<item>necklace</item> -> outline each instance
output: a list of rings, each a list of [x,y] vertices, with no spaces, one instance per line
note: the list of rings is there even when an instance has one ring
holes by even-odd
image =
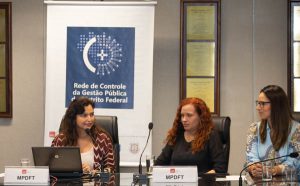
[[[194,135],[186,134],[188,133],[184,132],[184,137],[187,142],[191,142],[192,141],[195,139]]]

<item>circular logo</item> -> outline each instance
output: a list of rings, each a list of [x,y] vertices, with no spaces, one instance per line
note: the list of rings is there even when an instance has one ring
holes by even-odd
[[[90,32],[88,38],[84,35],[80,35],[80,41],[83,47],[83,60],[86,67],[93,73],[101,77],[108,75],[116,71],[116,68],[118,68],[122,62],[123,52],[122,45],[118,43],[115,39],[108,35],[104,32],[101,34],[96,35],[92,32]]]

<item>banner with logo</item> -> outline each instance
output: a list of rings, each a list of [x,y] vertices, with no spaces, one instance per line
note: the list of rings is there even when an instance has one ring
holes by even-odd
[[[46,53],[45,124],[44,145],[49,146],[55,135],[57,135],[61,120],[70,102],[76,97],[85,96],[93,100],[96,106],[95,115],[112,115],[118,117],[119,133],[119,139],[121,146],[121,166],[136,166],[146,141],[148,133],[148,123],[152,121],[153,52],[154,28],[154,10],[156,2],[137,2],[113,1],[109,2],[101,1],[45,1],[47,8]],[[143,161],[146,154],[151,154],[151,137],[148,146],[144,154]]]
[[[67,59],[66,82],[66,108],[74,98],[80,96],[86,96],[93,100],[96,108],[108,108],[131,109],[133,108],[134,94],[134,60],[135,28],[131,28],[97,27],[67,27]]]

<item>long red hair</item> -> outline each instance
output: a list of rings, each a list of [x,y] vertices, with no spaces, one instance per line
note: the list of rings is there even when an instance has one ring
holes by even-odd
[[[166,143],[170,145],[175,145],[177,136],[185,131],[184,130],[181,120],[181,111],[182,107],[186,105],[191,104],[193,105],[200,119],[199,124],[197,130],[197,134],[192,142],[192,152],[194,153],[203,149],[205,143],[209,138],[209,136],[213,129],[213,125],[211,116],[209,108],[207,107],[205,102],[201,99],[197,98],[187,98],[182,100],[178,108],[177,107],[177,112],[174,120],[172,128],[168,131],[168,134],[166,139]]]

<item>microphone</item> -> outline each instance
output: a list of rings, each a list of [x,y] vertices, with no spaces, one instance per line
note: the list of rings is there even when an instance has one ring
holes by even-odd
[[[294,152],[290,153],[290,154],[277,157],[263,160],[261,161],[255,162],[248,165],[241,170],[239,178],[239,186],[242,186],[242,175],[243,171],[244,171],[249,167],[255,164],[261,163],[263,162],[270,161],[278,159],[285,157],[297,158],[299,155],[299,153],[297,152]]]
[[[142,172],[142,168],[141,159],[144,152],[147,146],[151,131],[153,128],[153,124],[151,121],[148,125],[148,129],[149,129],[147,140],[144,148],[140,156],[139,161],[139,172],[137,175],[136,172],[133,176],[133,181],[137,182],[139,180],[146,180],[147,178],[147,174],[143,174]]]
[[[89,128],[85,128],[87,129],[84,129],[87,135],[91,137],[93,143],[95,144],[96,142],[93,136],[92,135],[91,130]]]
[[[150,137],[150,133],[153,127],[153,123],[151,121],[148,125],[148,129],[149,129],[147,140],[144,148],[140,156],[139,163],[139,174],[142,174],[142,168],[141,159],[144,152],[148,143],[149,137]]]

